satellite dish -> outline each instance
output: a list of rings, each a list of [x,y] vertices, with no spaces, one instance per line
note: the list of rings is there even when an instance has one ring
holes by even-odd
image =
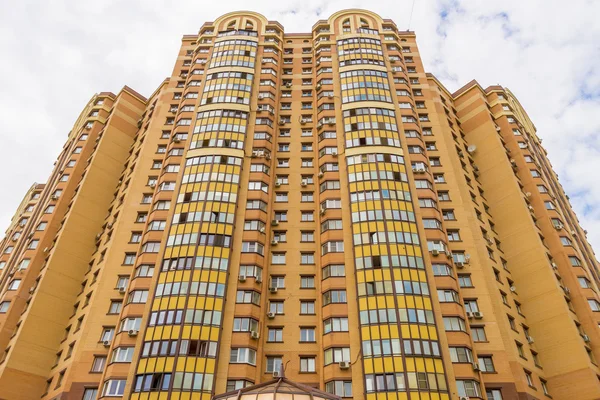
[[[470,153],[474,153],[476,151],[477,147],[474,145],[470,145],[469,147],[468,145],[467,151]]]

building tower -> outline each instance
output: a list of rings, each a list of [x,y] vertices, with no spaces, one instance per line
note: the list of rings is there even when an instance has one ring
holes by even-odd
[[[527,115],[511,91],[498,85],[484,89],[474,80],[453,94],[423,68],[414,32],[399,31],[393,22],[365,10],[344,10],[316,23],[310,33],[287,34],[281,25],[253,12],[233,12],[203,25],[197,35],[185,35],[172,73],[148,99],[125,86],[121,92],[95,94],[78,118],[47,182],[29,189],[0,245],[0,399],[88,400],[110,398],[198,400],[272,380],[284,368],[287,379],[342,397],[360,400],[555,399],[600,399],[598,263]]]

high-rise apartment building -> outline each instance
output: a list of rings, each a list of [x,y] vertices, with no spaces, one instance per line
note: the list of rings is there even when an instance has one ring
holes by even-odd
[[[91,400],[102,398],[200,400],[272,379],[283,364],[287,378],[345,398],[380,400],[519,399],[590,400],[600,398],[599,266],[528,116],[512,93],[499,85],[484,89],[474,80],[453,94],[423,68],[414,33],[398,30],[394,23],[365,10],[345,10],[317,22],[310,33],[286,34],[280,24],[250,12],[228,14],[202,26],[198,34],[184,36],[172,75],[147,99],[126,86],[119,94],[101,93],[93,96],[77,120],[46,184],[33,186],[26,195],[0,245],[0,399]]]

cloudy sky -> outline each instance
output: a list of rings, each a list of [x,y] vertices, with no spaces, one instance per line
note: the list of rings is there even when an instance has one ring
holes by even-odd
[[[0,0],[0,167],[3,172],[0,198],[0,230],[4,230],[27,188],[34,182],[44,182],[74,121],[93,93],[101,91],[118,92],[125,83],[146,96],[171,72],[182,34],[195,34],[203,23],[230,11],[247,9],[263,13],[268,19],[280,21],[288,32],[308,32],[316,20],[325,19],[335,11],[346,8],[368,8],[386,18],[393,19],[401,29],[408,29],[412,0],[232,0],[220,2],[201,0],[115,0],[89,1],[85,0],[19,1]],[[594,183],[600,167],[600,24],[596,22],[600,11],[600,0],[502,0],[416,0],[410,28],[416,32],[425,68],[434,73],[452,92],[474,78],[483,85],[502,84],[517,95],[536,125],[563,184],[592,243],[600,250],[600,185]]]

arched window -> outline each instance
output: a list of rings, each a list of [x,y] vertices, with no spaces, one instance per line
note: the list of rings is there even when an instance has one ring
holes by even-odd
[[[247,20],[246,23],[245,29],[248,30],[252,30],[254,29],[254,25],[251,21]]]
[[[361,18],[360,20],[360,24],[362,28],[369,28],[369,24],[365,19]]]

